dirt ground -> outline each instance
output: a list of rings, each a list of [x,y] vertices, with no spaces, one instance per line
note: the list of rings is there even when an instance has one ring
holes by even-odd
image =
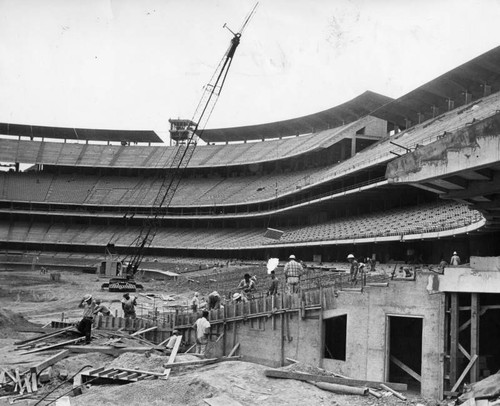
[[[379,399],[369,396],[340,395],[322,390],[307,382],[267,378],[263,371],[268,367],[241,361],[233,361],[211,365],[186,368],[174,371],[167,380],[147,380],[120,386],[108,385],[93,385],[80,396],[71,398],[71,405],[204,405],[208,404],[202,399],[224,396],[245,405],[294,405],[306,403],[311,406],[320,405],[358,406],[375,405],[437,405],[437,401],[421,399],[408,394],[409,400],[405,402],[392,396]],[[100,291],[100,285],[105,281],[93,275],[73,272],[61,272],[61,280],[57,282],[51,280],[49,275],[26,271],[0,271],[0,367],[27,369],[30,365],[43,360],[57,351],[25,355],[15,349],[13,342],[36,336],[38,334],[17,331],[32,324],[41,326],[53,320],[78,321],[81,314],[78,304],[85,293],[90,293],[99,298],[119,313],[121,294]],[[153,353],[149,355],[126,353],[117,358],[97,353],[79,355],[64,359],[52,367],[54,379],[39,390],[39,395],[55,391],[46,398],[53,399],[71,389],[72,383],[58,380],[59,371],[66,370],[71,378],[82,366],[89,365],[95,368],[102,366],[120,367],[162,372],[168,356]],[[146,291],[170,296],[176,299],[168,304],[185,305],[193,293],[187,285],[152,281],[144,283]],[[176,361],[196,359],[193,355],[178,355]],[[139,302],[149,300],[139,295]]]

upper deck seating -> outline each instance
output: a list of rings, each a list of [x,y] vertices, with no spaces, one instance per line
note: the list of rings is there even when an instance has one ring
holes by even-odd
[[[169,168],[177,147],[159,146],[152,147],[146,146],[125,146],[46,142],[13,140],[0,138],[0,162],[17,162],[29,164],[35,164],[95,167],[130,168]],[[286,158],[299,155],[319,148],[323,148],[344,138],[352,136],[355,132],[366,125],[368,117],[341,127],[303,136],[243,144],[197,146],[189,165],[191,167],[213,167],[263,162]]]

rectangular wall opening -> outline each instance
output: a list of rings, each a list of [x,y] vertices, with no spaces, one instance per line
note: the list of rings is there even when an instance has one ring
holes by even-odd
[[[407,383],[408,389],[420,392],[421,386],[422,343],[422,337],[423,319],[419,317],[388,316],[388,375],[387,377],[390,382]]]
[[[324,331],[325,335],[324,346],[324,358],[346,361],[346,357],[347,316],[348,315],[343,315],[341,316],[335,317],[324,320]]]

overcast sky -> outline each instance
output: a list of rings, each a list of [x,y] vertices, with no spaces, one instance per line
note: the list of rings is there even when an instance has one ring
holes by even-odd
[[[231,33],[222,28],[224,23],[237,31],[256,1],[250,0],[0,0],[0,122],[96,128],[168,130],[168,119],[174,117],[191,118],[202,93],[203,85],[207,83],[229,44]],[[264,123],[314,113],[334,106],[369,90],[395,98],[500,44],[500,0],[261,0],[254,16],[244,32],[224,89],[207,128],[226,127]]]

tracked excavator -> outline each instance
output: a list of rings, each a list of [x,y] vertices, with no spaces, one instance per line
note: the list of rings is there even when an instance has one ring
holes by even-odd
[[[165,215],[180,183],[184,170],[188,165],[194,153],[198,140],[201,136],[217,102],[223,88],[237,48],[240,42],[243,31],[256,11],[258,2],[246,17],[242,26],[236,33],[224,25],[232,35],[229,46],[217,67],[208,84],[204,87],[204,91],[191,120],[183,119],[169,120],[171,127],[170,132],[171,138],[176,143],[173,157],[164,173],[160,187],[149,212],[143,223],[139,234],[128,248],[130,252],[122,259],[107,259],[98,265],[98,271],[103,272],[107,275],[113,275],[107,283],[102,284],[102,288],[111,291],[134,291],[138,288],[143,288],[135,280],[135,276],[139,272],[146,250],[151,244],[156,235],[162,219]]]

